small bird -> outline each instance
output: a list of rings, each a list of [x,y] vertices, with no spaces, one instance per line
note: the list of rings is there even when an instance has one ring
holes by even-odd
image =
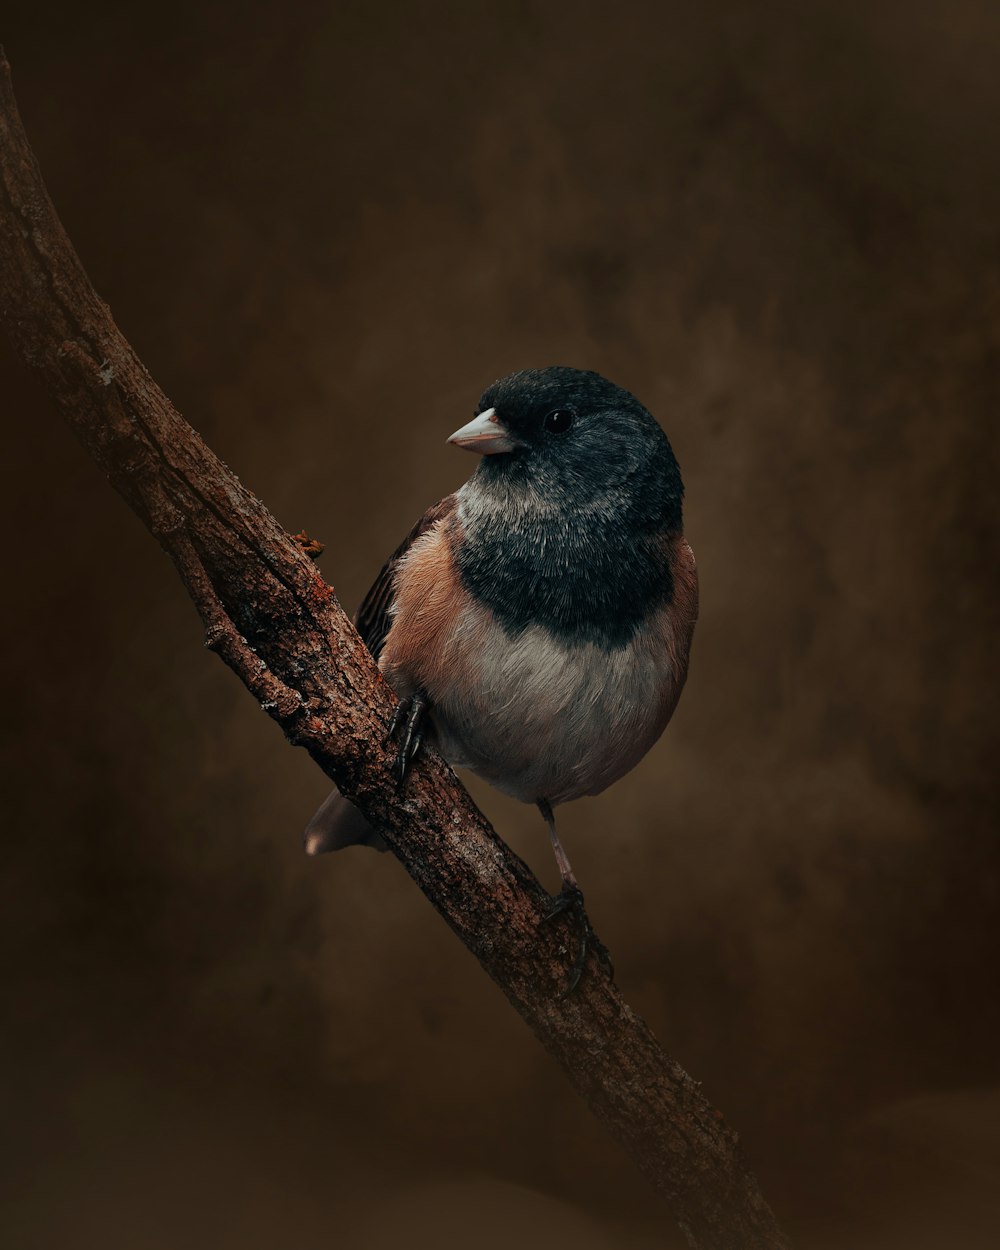
[[[486,389],[471,420],[447,440],[482,457],[474,473],[460,489],[429,509],[389,559],[357,612],[357,630],[400,700],[393,723],[401,779],[427,731],[450,764],[469,768],[502,791],[538,807],[545,819],[562,880],[550,917],[572,910],[581,918],[582,938],[567,992],[572,992],[582,972],[591,935],[579,887],[555,829],[555,806],[605,789],[632,768],[659,738],[676,706],[685,682],[698,602],[695,556],[683,536],[681,472],[665,433],[635,397],[596,373],[563,366],[516,372]],[[305,850],[314,855],[358,843],[385,849],[385,844],[356,808],[334,790],[314,816],[305,833]]]

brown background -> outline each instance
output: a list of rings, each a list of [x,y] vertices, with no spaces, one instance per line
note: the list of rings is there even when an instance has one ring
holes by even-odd
[[[704,597],[691,680],[671,730],[638,769],[606,795],[564,810],[565,838],[628,997],[741,1130],[766,1191],[800,1244],[813,1250],[975,1249],[1000,1244],[1000,1023],[994,678],[1000,316],[1000,10],[992,0],[663,4],[202,4],[181,0],[167,11],[107,2],[12,16],[3,31],[24,115],[56,203],[98,288],[168,394],[285,524],[328,541],[321,567],[350,606],[409,523],[472,468],[443,439],[468,417],[483,385],[513,368],[559,362],[597,368],[634,390],[664,422],[683,465]],[[389,858],[361,851],[315,863],[300,856],[299,832],[326,785],[201,645],[197,619],[172,570],[51,411],[35,380],[2,355],[4,578],[3,1136],[7,1246],[169,1250],[419,1246],[637,1248],[678,1244],[667,1219],[500,997]],[[555,884],[544,832],[532,811],[475,789],[500,831]]]

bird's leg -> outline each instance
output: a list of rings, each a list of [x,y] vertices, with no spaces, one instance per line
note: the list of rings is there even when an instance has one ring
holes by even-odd
[[[580,893],[578,884],[567,856],[556,832],[554,814],[550,805],[547,800],[541,799],[536,802],[543,818],[546,822],[551,842],[562,880],[562,891],[560,896],[574,891]]]
[[[562,997],[569,997],[578,986],[584,969],[588,952],[593,951],[609,976],[613,976],[613,966],[609,953],[594,933],[585,910],[583,894],[577,882],[568,858],[556,832],[554,817],[551,806],[545,799],[538,800],[537,805],[546,823],[562,881],[560,893],[553,898],[551,907],[543,918],[543,923],[548,923],[567,912],[575,919],[579,929],[579,948]]]
[[[400,699],[394,711],[387,735],[386,741],[395,740],[399,742],[396,760],[396,765],[400,786],[404,783],[410,765],[415,757],[423,739],[426,715],[431,704],[425,693],[418,691],[413,694]]]

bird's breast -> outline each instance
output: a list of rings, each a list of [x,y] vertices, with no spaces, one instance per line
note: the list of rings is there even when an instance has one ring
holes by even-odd
[[[566,638],[535,622],[512,634],[493,610],[467,593],[452,557],[453,534],[442,524],[417,541],[408,554],[397,582],[393,623],[381,659],[384,674],[401,695],[420,687],[430,696],[439,748],[450,763],[471,768],[493,784],[527,803],[543,798],[554,804],[603,790],[637,763],[660,734],[673,711],[685,679],[697,604],[693,556],[683,538],[669,538],[674,590],[671,601],[658,607],[624,645],[612,647]]]

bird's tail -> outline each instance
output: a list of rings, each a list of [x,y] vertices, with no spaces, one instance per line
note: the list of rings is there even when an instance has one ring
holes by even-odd
[[[379,851],[387,851],[387,845],[375,829],[357,808],[335,788],[315,813],[304,831],[303,840],[306,853],[313,856],[355,845],[368,846]]]

